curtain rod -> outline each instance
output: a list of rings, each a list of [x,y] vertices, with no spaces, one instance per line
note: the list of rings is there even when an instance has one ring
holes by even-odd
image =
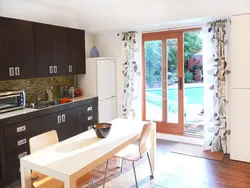
[[[187,29],[198,28],[202,26],[200,25],[191,25],[193,26],[179,27],[174,27],[163,29],[156,30],[152,30],[142,31],[142,33],[158,32],[165,31],[177,30],[182,29]]]

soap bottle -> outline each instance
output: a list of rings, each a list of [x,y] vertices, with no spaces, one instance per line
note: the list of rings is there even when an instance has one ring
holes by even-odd
[[[48,101],[52,101],[53,99],[53,94],[50,87],[49,89],[48,87],[47,92]]]

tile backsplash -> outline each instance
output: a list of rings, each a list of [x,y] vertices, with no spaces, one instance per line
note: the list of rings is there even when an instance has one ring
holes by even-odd
[[[47,87],[48,86],[53,86],[53,98],[58,98],[58,87],[61,85],[68,86],[66,87],[73,86],[73,80],[74,82],[73,76],[58,76],[56,77],[36,78],[29,79],[11,80],[4,81],[0,81],[0,90],[25,90],[26,96],[26,103],[28,104],[31,102],[35,102],[36,100],[35,94],[39,91]]]

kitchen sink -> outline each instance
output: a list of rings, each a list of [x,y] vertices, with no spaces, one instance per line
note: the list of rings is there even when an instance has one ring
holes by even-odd
[[[59,105],[60,104],[60,100],[54,100],[50,101],[42,101],[37,105],[34,106],[35,109],[41,109],[50,107]]]

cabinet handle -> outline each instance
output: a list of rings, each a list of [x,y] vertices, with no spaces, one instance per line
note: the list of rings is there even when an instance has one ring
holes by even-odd
[[[54,73],[57,73],[57,66],[54,66]]]
[[[17,133],[22,132],[26,130],[26,125],[18,127],[17,128]]]
[[[53,66],[49,66],[49,73],[52,74],[53,74]]]
[[[69,65],[69,72],[72,72],[72,65]]]
[[[18,153],[18,157],[19,159],[23,157],[27,156],[28,152],[27,151],[19,154]]]
[[[17,143],[18,146],[22,145],[27,143],[27,139],[25,138],[26,139],[19,140]]]
[[[19,67],[15,67],[15,76],[19,76],[20,74],[20,68]]]
[[[91,106],[87,108],[87,111],[92,111],[92,106]]]
[[[14,67],[9,67],[9,76],[14,76]]]
[[[92,124],[91,126],[88,126],[88,130],[94,129],[93,128]]]
[[[61,116],[57,116],[57,120],[59,125],[61,122],[61,118],[62,120]]]
[[[93,116],[89,116],[88,119],[88,121],[91,121],[93,118]]]
[[[62,117],[62,122],[65,122],[66,120],[65,114],[63,114]]]

